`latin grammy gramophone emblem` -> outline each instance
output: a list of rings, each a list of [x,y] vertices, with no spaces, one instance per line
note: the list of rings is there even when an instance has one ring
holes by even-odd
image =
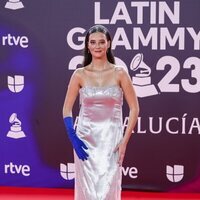
[[[25,134],[22,130],[21,125],[21,121],[17,118],[17,114],[15,113],[14,113],[10,116],[9,121],[12,125],[11,124],[10,130],[7,135],[7,137],[13,138],[16,139],[22,138],[27,136]]]
[[[135,56],[132,60],[130,66],[131,70],[135,71],[135,75],[132,77],[132,81],[138,97],[144,97],[156,95],[158,94],[158,92],[156,88],[152,83],[151,85],[151,76],[150,78],[151,71],[150,67],[146,65],[143,61],[143,54],[141,53],[139,53],[135,55]]]
[[[6,3],[5,8],[13,10],[17,10],[18,9],[24,8],[24,7],[23,3],[19,0],[10,0]]]

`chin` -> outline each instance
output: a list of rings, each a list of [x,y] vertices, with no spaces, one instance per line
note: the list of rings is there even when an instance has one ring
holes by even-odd
[[[102,58],[106,56],[105,54],[99,53],[95,53],[91,56],[94,58]]]

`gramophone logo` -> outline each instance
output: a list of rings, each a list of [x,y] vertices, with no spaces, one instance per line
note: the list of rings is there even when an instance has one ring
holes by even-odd
[[[144,97],[156,95],[158,94],[158,92],[156,88],[152,83],[151,85],[151,79],[150,74],[151,76],[151,70],[149,66],[144,63],[143,58],[143,54],[141,53],[139,53],[135,55],[135,56],[132,60],[130,66],[131,70],[135,71],[135,75],[132,77],[132,81],[138,97]]]
[[[15,75],[14,77],[9,76],[7,77],[8,87],[10,91],[14,93],[18,93],[22,91],[24,87],[24,76],[19,75]]]
[[[23,3],[19,0],[8,0],[5,6],[5,8],[13,10],[21,9],[25,7],[24,6]]]
[[[14,113],[10,116],[9,121],[11,124],[11,126],[9,132],[7,133],[7,137],[8,137],[12,138],[17,139],[21,138],[26,137],[25,133],[22,131],[21,122],[17,117],[17,115],[18,114]]]

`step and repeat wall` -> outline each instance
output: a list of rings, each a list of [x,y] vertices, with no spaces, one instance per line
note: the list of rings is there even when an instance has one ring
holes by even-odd
[[[103,24],[109,29],[113,39],[113,44],[112,48],[118,65],[123,65],[128,70],[137,94],[140,106],[140,113],[136,127],[128,145],[126,155],[122,169],[123,177],[123,188],[138,190],[194,192],[200,192],[200,110],[199,106],[200,94],[200,1],[196,0],[136,1],[127,0],[123,1],[57,0],[30,1],[26,0],[1,0],[0,5],[0,186],[9,186],[40,187],[74,188],[74,168],[73,151],[65,130],[62,117],[62,108],[69,80],[74,70],[81,65],[83,57],[82,52],[86,30],[95,24]],[[124,128],[126,128],[128,120],[128,107],[125,102],[123,106]],[[73,114],[76,123],[78,119],[79,102],[77,98]]]

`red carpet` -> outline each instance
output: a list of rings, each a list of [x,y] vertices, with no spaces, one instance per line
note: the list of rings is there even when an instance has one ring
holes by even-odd
[[[42,189],[26,188],[0,187],[0,200],[73,200],[73,190],[65,189]],[[143,192],[127,191],[123,191],[122,194],[122,200],[165,200],[169,199],[174,200],[200,200],[200,194],[178,193],[157,193]]]

